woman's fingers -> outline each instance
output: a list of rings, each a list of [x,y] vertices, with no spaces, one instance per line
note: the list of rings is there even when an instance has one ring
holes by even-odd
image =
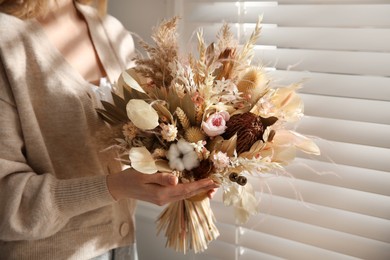
[[[168,186],[177,185],[178,183],[178,178],[172,174],[170,173],[164,172],[160,172],[162,173],[157,173],[150,175],[150,177],[146,180],[150,183],[152,183],[164,186]]]
[[[187,183],[182,183],[178,184],[178,178],[170,173],[158,173],[149,175],[140,173],[132,169],[130,169],[117,174],[112,174],[107,177],[107,182],[109,190],[116,200],[128,198],[132,198],[147,201],[158,205],[162,205],[179,200],[186,199],[201,193],[206,193],[209,191],[218,187],[211,179],[203,179],[198,181]]]
[[[177,185],[177,190],[173,193],[172,194],[172,201],[175,201],[192,197],[200,193],[206,193],[209,191],[218,187],[211,179],[203,179],[198,181],[189,183],[181,184]]]
[[[217,188],[214,188],[210,190],[207,192],[207,194],[210,200],[211,199],[213,198],[215,194],[218,190]]]
[[[189,198],[196,195],[200,193],[205,193],[212,189],[216,188],[218,186],[210,179],[203,179],[198,181],[187,183],[182,183],[174,185],[169,182],[170,178],[169,174],[156,173],[155,176],[149,175],[144,177],[148,179],[147,183],[147,187],[148,193],[143,195],[149,195],[148,198],[143,197],[137,199],[145,200],[161,206],[171,202]],[[165,185],[168,183],[170,185]]]

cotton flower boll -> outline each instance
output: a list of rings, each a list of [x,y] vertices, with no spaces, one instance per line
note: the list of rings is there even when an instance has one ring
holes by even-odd
[[[169,161],[169,166],[173,169],[181,171],[185,170],[190,170],[198,166],[199,162],[197,154],[194,149],[192,145],[184,140],[185,139],[181,139],[175,144],[171,144],[167,154],[167,157]]]
[[[192,145],[184,140],[185,139],[180,139],[177,143],[178,149],[184,154],[191,153],[189,152],[194,151],[194,149]]]
[[[189,153],[185,154],[185,156],[183,156],[182,161],[186,170],[190,170],[198,166],[199,166],[198,156],[197,156],[196,152],[192,151]]]
[[[207,119],[206,121],[202,122],[202,128],[207,135],[211,137],[223,134],[225,132],[226,128],[226,121],[228,121],[230,117],[229,113],[225,111],[221,111],[210,115]]]
[[[182,155],[177,145],[175,144],[171,144],[166,156],[169,161],[169,165],[171,169],[175,169],[181,171],[185,170],[184,169],[184,165],[181,159],[180,159]]]

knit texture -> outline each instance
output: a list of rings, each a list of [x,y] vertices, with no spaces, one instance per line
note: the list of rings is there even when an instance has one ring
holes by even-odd
[[[51,45],[39,24],[35,20],[23,21],[11,16],[0,13],[0,189],[0,259],[89,259],[115,247],[128,245],[134,242],[134,233],[133,214],[135,203],[131,200],[116,202],[109,193],[106,182],[106,175],[120,171],[122,166],[115,160],[116,154],[110,150],[103,151],[104,145],[99,142],[96,137],[106,126],[94,110],[99,104],[89,84],[65,60],[56,48]],[[85,17],[89,27],[93,43],[111,82],[116,81],[121,71],[131,66],[131,59],[134,52],[134,46],[131,36],[116,19],[110,16],[101,19],[92,7],[77,5],[78,9]],[[126,222],[126,232],[121,229]]]

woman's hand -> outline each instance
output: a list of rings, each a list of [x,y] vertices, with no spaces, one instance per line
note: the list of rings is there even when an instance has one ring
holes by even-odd
[[[212,189],[207,192],[207,197],[208,195],[209,199],[212,199],[217,192],[218,190],[218,188],[214,188]]]
[[[107,175],[107,182],[108,188],[114,198],[117,200],[128,198],[132,198],[153,203],[161,206],[171,202],[189,198],[201,192],[209,192],[209,197],[212,197],[213,191],[219,186],[210,179],[204,179],[194,182],[182,184],[183,183],[178,184],[178,178],[169,173],[164,173],[146,174],[140,173],[133,169],[127,169],[119,173]]]

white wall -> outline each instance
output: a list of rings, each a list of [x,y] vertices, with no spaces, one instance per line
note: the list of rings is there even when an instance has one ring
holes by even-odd
[[[170,7],[170,0],[110,0],[108,6],[108,12],[120,20],[128,30],[137,34],[143,39],[148,42],[152,41],[151,40],[150,36],[153,27],[157,25],[162,19],[170,17],[173,13],[173,11]],[[137,39],[134,40],[137,42]]]

